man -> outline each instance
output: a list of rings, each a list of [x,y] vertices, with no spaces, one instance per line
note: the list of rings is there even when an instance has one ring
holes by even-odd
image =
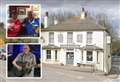
[[[30,52],[30,49],[28,45],[24,45],[23,50],[23,52],[19,54],[18,55],[14,60],[12,63],[17,69],[19,73],[20,70],[20,74],[17,76],[24,77],[22,76],[27,77],[25,76],[30,77],[34,76],[33,73],[33,69],[36,64],[36,60],[35,55]],[[20,65],[21,62],[23,65]],[[30,69],[28,70],[25,69]],[[16,74],[18,74],[17,72]]]
[[[39,18],[36,19],[34,16],[33,12],[31,11],[29,11],[26,18],[24,20],[22,24],[25,29],[26,29],[26,34],[25,32],[26,36],[37,36],[39,34],[35,31],[39,29],[38,26],[39,28]]]

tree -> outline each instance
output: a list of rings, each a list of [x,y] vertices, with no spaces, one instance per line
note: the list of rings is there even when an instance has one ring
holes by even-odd
[[[110,21],[107,16],[106,14],[101,13],[96,15],[96,19],[100,25],[101,25],[107,28],[107,30],[110,34],[112,38],[112,41],[117,39],[118,37],[118,33],[115,26],[114,28],[113,26],[110,22]]]
[[[111,23],[109,22],[108,17],[104,14],[98,14],[96,17],[97,20],[99,24],[105,27],[106,27],[112,38],[112,46],[111,44],[112,48],[112,55],[120,55],[120,40],[118,39],[119,37],[118,36],[118,32],[117,31],[119,30],[115,29],[119,27],[113,27]]]

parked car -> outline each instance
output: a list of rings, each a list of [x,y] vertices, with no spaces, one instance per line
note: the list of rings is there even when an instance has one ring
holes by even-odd
[[[1,48],[3,49],[0,49],[0,60],[6,60],[6,53],[5,49]]]

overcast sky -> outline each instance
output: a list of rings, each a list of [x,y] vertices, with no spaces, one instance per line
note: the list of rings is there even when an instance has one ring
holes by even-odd
[[[83,7],[89,12],[92,14],[97,14],[102,13],[106,14],[109,18],[114,27],[118,29],[119,31],[120,29],[120,23],[119,25],[120,21],[120,0],[0,0],[0,9],[2,10],[0,16],[3,22],[5,21],[5,4],[9,4],[20,3],[18,4],[23,3],[40,3],[42,7],[42,15],[43,15],[45,11],[49,11],[50,13],[53,12],[57,12],[58,9],[61,9],[72,12],[79,11],[81,10],[81,7]]]

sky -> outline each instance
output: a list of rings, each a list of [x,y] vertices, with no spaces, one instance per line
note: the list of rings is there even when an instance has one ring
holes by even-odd
[[[83,7],[89,12],[94,15],[102,13],[106,15],[107,15],[107,16],[112,24],[117,30],[118,28],[118,32],[120,36],[120,23],[119,25],[120,21],[120,0],[0,0],[0,10],[3,10],[1,11],[0,12],[0,19],[3,19],[0,21],[4,22],[5,20],[5,15],[6,17],[5,12],[5,4],[9,4],[13,3],[11,4],[18,3],[20,4],[25,3],[23,4],[28,3],[40,3],[42,8],[42,16],[45,12],[46,11],[47,11],[51,13],[52,12],[57,12],[58,9],[62,9],[66,11],[74,12],[82,10],[81,9],[81,7]]]

